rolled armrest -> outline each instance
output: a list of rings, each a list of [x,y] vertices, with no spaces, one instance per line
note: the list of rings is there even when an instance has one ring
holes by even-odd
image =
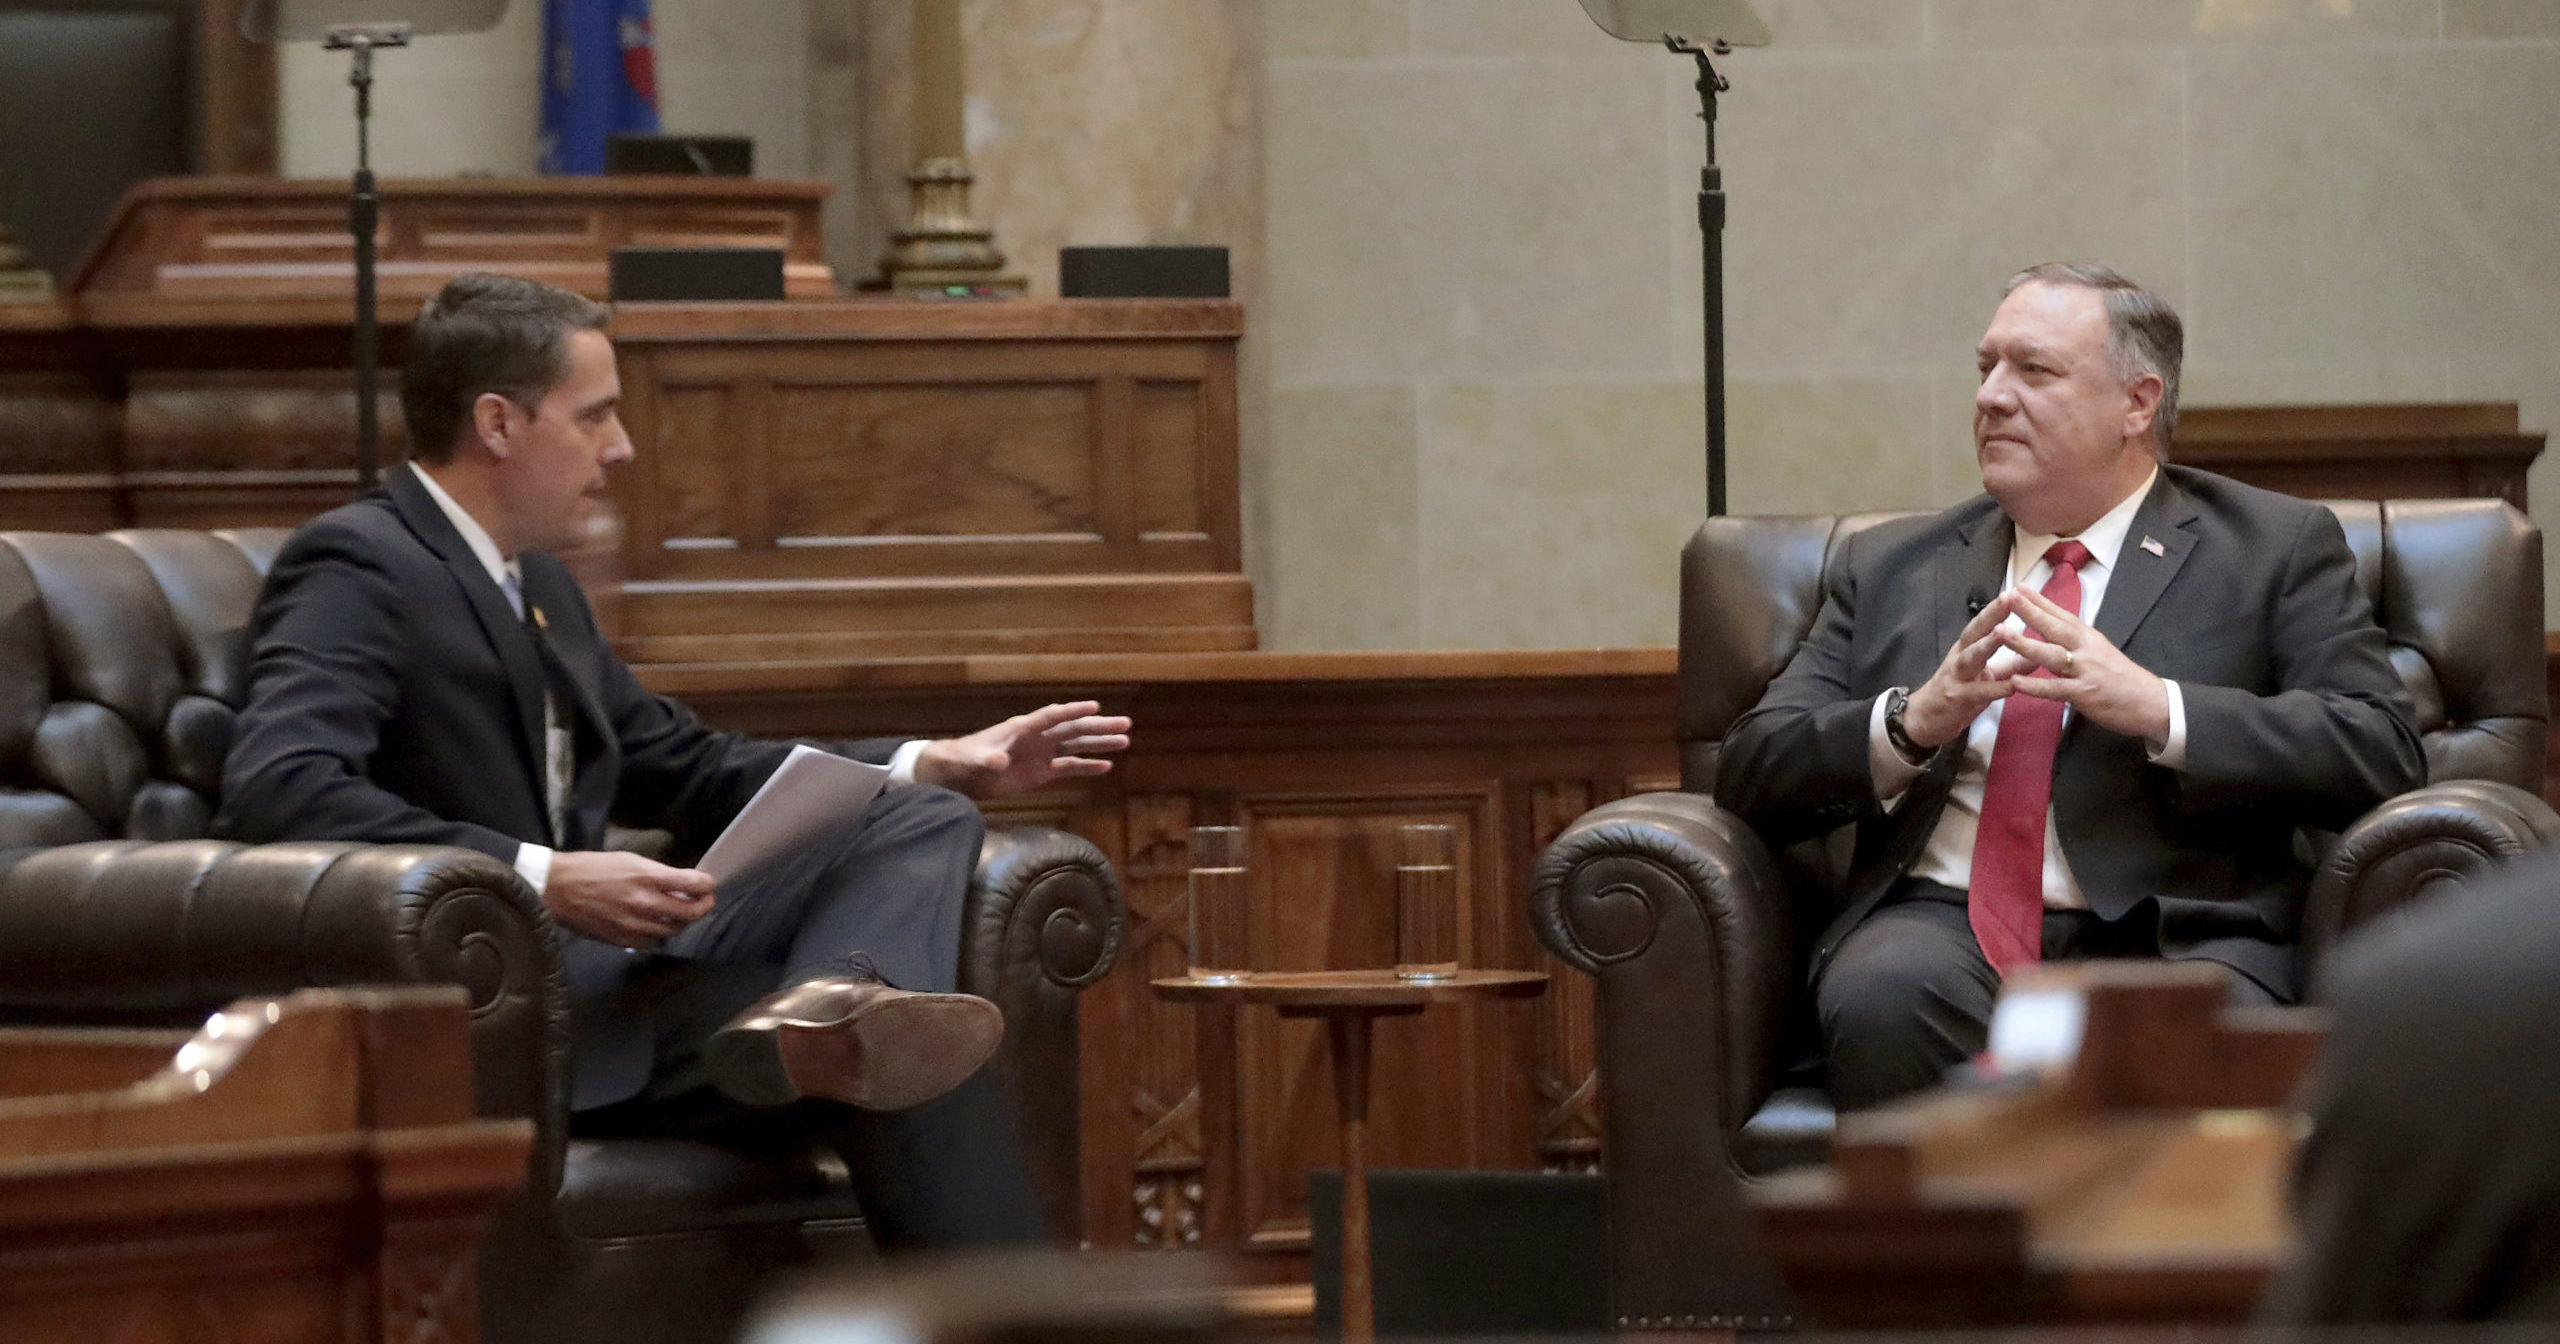
[[[1543,943],[1561,959],[1601,979],[1610,996],[1682,1002],[1687,1016],[1715,1026],[1707,1058],[1720,1058],[1722,1080],[1710,1100],[1729,1134],[1766,1098],[1776,1031],[1792,989],[1792,935],[1785,884],[1771,853],[1743,821],[1700,794],[1666,792],[1639,795],[1597,807],[1571,824],[1543,854],[1532,879],[1532,923]],[[1627,1024],[1641,1034],[1658,1033],[1664,1024],[1647,1016]]]
[[[114,840],[26,852],[0,865],[0,1011],[51,1018],[183,1019],[212,1012],[233,999],[319,985],[458,983],[471,998],[477,1110],[484,1116],[531,1117],[543,1131],[533,1188],[551,1188],[565,1113],[569,1040],[565,984],[547,913],[510,867],[487,856],[456,848],[312,842],[251,846],[196,840],[153,844]]]
[[[1614,1311],[1621,1329],[1777,1321],[1786,1314],[1785,1295],[1760,1252],[1741,1201],[1730,1137],[1768,1094],[1777,1027],[1794,985],[1785,882],[1772,855],[1744,823],[1700,794],[1655,792],[1603,805],[1571,824],[1542,856],[1532,877],[1532,925],[1553,953],[1596,977]]]
[[[989,830],[963,925],[960,988],[994,1000],[1003,1011],[1007,1029],[999,1060],[1008,1077],[1029,1170],[1050,1225],[1061,1231],[1081,1227],[1078,996],[1112,969],[1120,947],[1126,917],[1118,883],[1102,851],[1081,837],[1040,826]]]
[[[2538,797],[2512,785],[2483,780],[2453,780],[2427,786],[2393,798],[2365,815],[2344,832],[2315,876],[2306,901],[2302,938],[2305,955],[2314,971],[2343,936],[2362,924],[2463,881],[2483,869],[2560,840],[2560,817]]]
[[[1103,853],[1088,840],[1056,829],[1026,826],[990,830],[984,842],[964,928],[961,976],[963,988],[982,995],[1052,993],[1071,1005],[1073,995],[1099,981],[1116,960],[1125,919],[1118,883]]]

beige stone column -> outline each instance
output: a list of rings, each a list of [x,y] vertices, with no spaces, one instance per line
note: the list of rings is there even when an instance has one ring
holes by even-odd
[[[964,63],[961,0],[914,0],[911,20],[913,165],[909,172],[908,220],[882,264],[881,287],[912,294],[967,292],[1021,293],[1025,285],[1021,275],[1005,273],[1005,255],[992,243],[992,231],[978,224],[971,213],[970,190],[973,180],[966,159]]]

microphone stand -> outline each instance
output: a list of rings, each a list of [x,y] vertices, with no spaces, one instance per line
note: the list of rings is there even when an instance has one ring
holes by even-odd
[[[1704,48],[1676,35],[1662,39],[1669,51],[1694,56],[1699,72],[1697,84],[1705,130],[1706,163],[1702,171],[1698,207],[1702,241],[1705,397],[1707,424],[1708,516],[1722,516],[1727,512],[1725,344],[1722,286],[1722,237],[1726,216],[1726,202],[1716,158],[1716,95],[1729,89],[1729,82],[1713,68],[1710,57],[1731,54],[1731,45],[1719,38]]]
[[[357,468],[359,492],[370,492],[378,483],[378,340],[376,239],[380,203],[369,161],[369,127],[373,53],[379,49],[408,46],[412,27],[406,23],[333,26],[324,37],[324,49],[351,52],[350,85],[354,88],[357,132],[357,164],[353,176],[349,223],[354,245],[355,313],[353,344],[357,410]]]

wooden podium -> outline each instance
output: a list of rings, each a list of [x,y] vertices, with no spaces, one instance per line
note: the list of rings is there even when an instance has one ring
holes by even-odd
[[[386,180],[379,236],[384,368],[397,370],[417,304],[455,273],[484,268],[604,296],[610,250],[623,245],[763,245],[786,253],[786,303],[625,305],[615,316],[629,422],[640,457],[618,480],[615,503],[626,524],[619,556],[580,570],[635,662],[1246,649],[1254,643],[1251,592],[1241,568],[1236,449],[1239,306],[1227,300],[839,301],[819,246],[824,183],[669,177]],[[352,259],[343,182],[215,177],[153,180],[133,188],[57,303],[0,305],[0,526],[89,531],[121,526],[292,525],[353,495]],[[389,378],[380,408],[383,462],[398,463],[407,446]]]
[[[1226,300],[1016,300],[961,302],[881,300],[780,305],[627,305],[615,317],[627,422],[639,453],[613,487],[624,523],[620,648],[634,662],[756,661],[985,654],[1236,650],[1254,647],[1252,594],[1241,567],[1236,435],[1238,305]]]
[[[218,177],[154,178],[133,187],[54,302],[0,305],[0,526],[88,531],[117,526],[291,525],[353,494],[353,263],[345,181]],[[804,298],[833,293],[817,234],[825,183],[637,176],[584,178],[385,180],[378,238],[384,372],[396,373],[418,303],[454,274],[484,268],[534,276],[602,299],[611,249],[623,245],[781,246],[789,291]],[[397,461],[406,450],[392,377],[382,392],[382,460]]]
[[[385,323],[403,325],[418,303],[458,272],[493,268],[604,298],[610,251],[621,246],[779,247],[786,255],[786,294],[795,299],[832,297],[834,277],[821,256],[820,209],[828,187],[819,182],[705,177],[584,177],[384,179],[377,239],[380,304]],[[129,190],[67,287],[87,323],[109,329],[351,324],[353,257],[346,181],[209,176],[150,179]]]

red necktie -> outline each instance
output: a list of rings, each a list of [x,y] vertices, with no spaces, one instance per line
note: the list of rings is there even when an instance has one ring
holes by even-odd
[[[1968,902],[1970,924],[1989,963],[2004,976],[2014,966],[2037,964],[2041,957],[2042,881],[2047,816],[2057,747],[2066,706],[2060,701],[2013,693],[2005,702],[1987,775],[1973,853]],[[2077,616],[2081,600],[2080,569],[2092,556],[2078,540],[2055,543],[2044,555],[2053,571],[2041,591],[2047,599]],[[2055,674],[2040,666],[2030,675],[2047,678]]]

